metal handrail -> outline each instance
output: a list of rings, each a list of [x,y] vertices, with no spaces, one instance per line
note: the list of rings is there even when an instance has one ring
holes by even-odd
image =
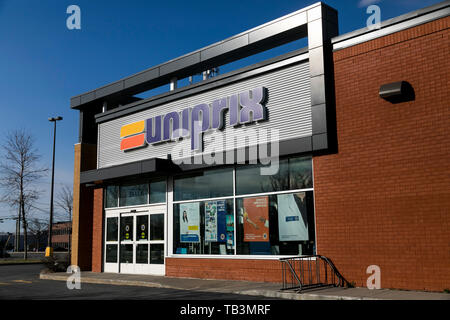
[[[295,289],[299,292],[305,289],[331,286],[338,287],[351,287],[350,283],[343,277],[329,258],[321,255],[310,255],[308,256],[303,256],[284,258],[279,259],[282,264],[282,272],[283,286],[280,290],[290,290]]]

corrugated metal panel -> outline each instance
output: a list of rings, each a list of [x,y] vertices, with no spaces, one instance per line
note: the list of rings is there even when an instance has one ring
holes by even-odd
[[[185,98],[104,123],[99,124],[98,168],[102,168],[151,158],[167,158],[167,154],[172,154],[172,159],[182,158],[181,156],[172,152],[175,146],[179,148],[181,143],[190,144],[190,139],[176,142],[168,142],[126,152],[120,151],[120,130],[122,126],[133,122],[143,120],[173,111],[180,111],[185,108],[194,106],[201,103],[210,103],[214,100],[235,94],[261,86],[268,88],[268,97],[266,105],[268,113],[268,120],[263,122],[255,123],[235,128],[228,126],[229,120],[228,111],[226,115],[225,130],[217,132],[208,132],[204,134],[204,149],[218,151],[227,150],[225,145],[225,137],[230,134],[244,134],[246,129],[278,129],[281,141],[312,135],[311,106],[311,94],[309,70],[309,62],[302,62],[263,75],[248,79],[193,96]],[[248,141],[240,138],[237,147],[248,145]]]

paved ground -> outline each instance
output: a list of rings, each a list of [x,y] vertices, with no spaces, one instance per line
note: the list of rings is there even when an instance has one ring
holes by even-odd
[[[240,281],[195,279],[181,278],[175,278],[147,275],[135,275],[108,273],[81,272],[81,283],[97,283],[112,284],[122,286],[139,286],[155,288],[161,288],[181,290],[188,290],[193,293],[198,291],[205,292],[227,294],[234,294],[252,296],[263,296],[269,298],[278,298],[294,300],[408,300],[445,300],[450,301],[450,294],[414,291],[394,290],[385,289],[377,290],[370,290],[366,288],[323,288],[312,290],[307,290],[300,294],[293,291],[280,291],[282,284],[272,283],[264,283]],[[52,273],[48,274],[42,273],[41,279],[57,280],[66,282],[68,274],[64,273]]]
[[[45,266],[36,264],[34,265],[12,265],[0,266],[0,300],[9,299],[36,299],[40,300],[53,299],[85,299],[108,300],[114,299],[155,300],[260,300],[268,299],[313,300],[445,300],[450,301],[450,294],[381,289],[382,290],[369,290],[365,288],[325,288],[308,291],[300,294],[293,292],[280,291],[281,284],[235,281],[194,279],[184,279],[145,275],[135,275],[83,272],[81,274],[81,290],[68,290],[66,283],[68,273],[41,273]]]
[[[120,286],[108,284],[102,284],[82,283],[81,290],[69,290],[64,281],[52,281],[39,279],[39,272],[44,269],[43,265],[11,265],[9,266],[0,266],[0,300],[9,299],[35,299],[39,300],[54,299],[86,299],[109,300],[114,299],[177,300],[260,300],[268,299],[267,297],[220,293],[180,290],[165,288],[161,288],[137,286]]]

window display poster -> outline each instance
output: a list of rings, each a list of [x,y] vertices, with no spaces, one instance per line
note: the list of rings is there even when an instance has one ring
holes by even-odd
[[[307,219],[306,204],[305,193],[288,194],[277,195],[278,207],[279,238],[279,241],[298,241],[309,240]]]
[[[226,204],[224,200],[220,200],[218,201],[211,201],[205,203],[205,241],[212,242],[220,242],[224,243],[227,241],[226,234]]]
[[[268,206],[269,200],[267,196],[263,197],[247,198],[243,199],[243,206],[240,213],[243,217],[244,225],[244,242],[269,242],[269,208]]]
[[[199,243],[200,241],[200,203],[185,203],[179,205],[180,213],[180,242]]]
[[[227,241],[227,245],[230,246],[234,246],[234,216],[232,215],[226,215],[226,225]]]

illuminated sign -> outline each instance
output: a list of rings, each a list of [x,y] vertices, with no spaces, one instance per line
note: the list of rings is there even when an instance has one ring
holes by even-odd
[[[191,141],[191,150],[201,150],[202,133],[212,130],[220,130],[224,128],[225,124],[225,112],[229,111],[229,125],[234,127],[245,124],[266,120],[267,116],[265,105],[267,94],[267,89],[263,87],[257,87],[257,88],[237,94],[214,100],[211,104],[204,103],[191,107],[186,108],[179,112],[172,112],[122,126],[120,133],[121,140],[120,149],[126,151],[158,143],[167,142],[190,137]]]

